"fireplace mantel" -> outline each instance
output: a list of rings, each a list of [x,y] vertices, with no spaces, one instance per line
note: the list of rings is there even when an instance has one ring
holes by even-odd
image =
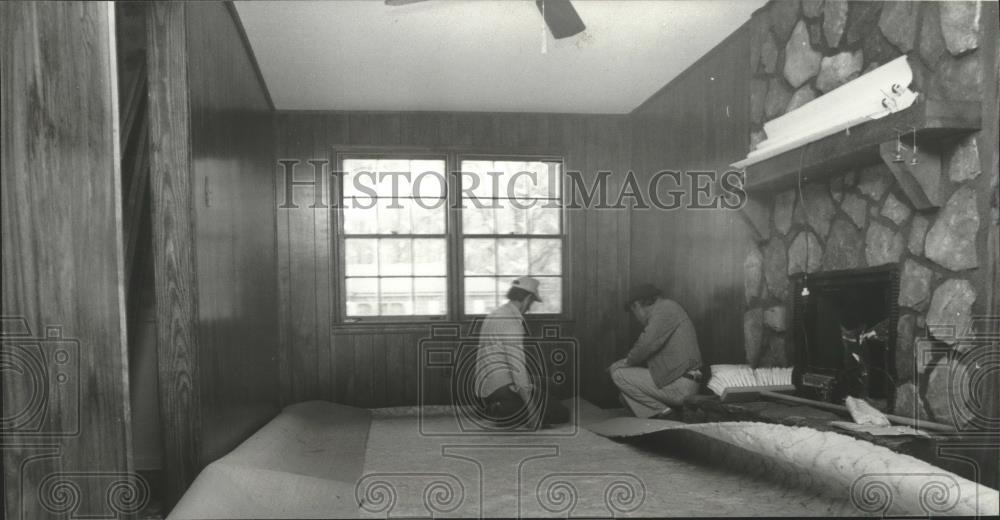
[[[750,193],[775,192],[795,186],[800,168],[803,182],[821,180],[854,168],[875,164],[883,160],[879,148],[885,143],[891,143],[893,148],[901,130],[905,149],[911,148],[914,130],[922,159],[939,161],[940,157],[935,155],[936,144],[943,139],[979,130],[981,126],[981,104],[977,102],[960,102],[920,99],[910,107],[877,120],[873,120],[780,154],[747,167],[745,189]],[[892,170],[902,185],[920,187],[928,183],[924,177],[918,182],[905,166],[909,163],[905,161]],[[913,193],[919,200],[912,201],[919,207],[935,206],[934,197]],[[925,178],[927,172],[920,172]],[[907,160],[911,157],[904,154]]]

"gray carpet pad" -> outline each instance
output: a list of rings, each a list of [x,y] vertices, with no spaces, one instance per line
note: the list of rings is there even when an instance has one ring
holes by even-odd
[[[513,517],[620,516],[817,516],[866,514],[841,497],[830,497],[818,492],[786,486],[750,475],[656,454],[629,444],[612,441],[573,425],[542,431],[499,435],[477,430],[449,413],[430,413],[414,416],[402,412],[374,412],[363,477],[357,489],[363,516]],[[585,402],[569,403],[577,411],[578,425],[599,422],[622,414],[616,411],[603,411]]]
[[[273,420],[256,432],[233,451],[205,468],[171,512],[167,519],[248,518],[354,518],[360,514],[354,491],[364,469],[365,452],[371,421],[371,413],[367,410],[320,401],[311,401],[288,406]]]
[[[291,405],[232,452],[205,468],[168,518],[511,517],[824,516],[996,514],[998,493],[912,458],[836,433],[760,423],[724,423],[688,424],[627,418],[622,410],[601,410],[584,401],[565,401],[574,418],[570,424],[541,431],[494,432],[467,413],[448,407],[418,407],[365,410],[318,401]]]

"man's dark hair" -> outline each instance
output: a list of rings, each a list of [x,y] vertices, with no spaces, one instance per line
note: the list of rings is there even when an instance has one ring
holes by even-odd
[[[634,288],[630,294],[629,300],[625,302],[624,307],[625,311],[630,311],[632,304],[637,302],[644,306],[652,305],[656,300],[662,296],[662,290],[651,284],[644,284]]]
[[[511,287],[506,294],[506,298],[511,301],[520,302],[524,301],[529,295],[534,295],[528,291],[521,288],[515,287]]]

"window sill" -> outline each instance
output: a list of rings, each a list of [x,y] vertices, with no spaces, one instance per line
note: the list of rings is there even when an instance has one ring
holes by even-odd
[[[388,320],[366,320],[354,322],[336,322],[331,327],[332,335],[344,335],[377,333],[392,334],[419,333],[430,333],[431,329],[440,327],[453,328],[457,327],[460,334],[463,330],[467,331],[472,324],[483,319],[486,315],[471,315],[457,321],[445,319]],[[576,321],[567,316],[557,315],[528,315],[525,320],[530,324],[572,324]]]

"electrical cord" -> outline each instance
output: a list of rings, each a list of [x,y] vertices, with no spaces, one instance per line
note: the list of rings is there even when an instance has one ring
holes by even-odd
[[[811,143],[807,143],[801,149],[799,161],[799,167],[797,171],[797,182],[799,202],[802,206],[803,212],[807,212],[802,189],[802,174],[804,166],[804,159],[808,148]],[[802,334],[805,351],[807,358],[810,351],[808,335],[806,324],[809,307],[807,303],[803,302],[803,319],[798,320],[802,329]],[[809,250],[808,239],[806,239],[805,273],[803,277],[803,288],[800,296],[804,297],[809,295],[808,285],[809,255]]]

